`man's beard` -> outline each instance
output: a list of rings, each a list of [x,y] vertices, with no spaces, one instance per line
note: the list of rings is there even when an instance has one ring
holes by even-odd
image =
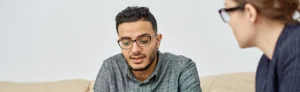
[[[149,61],[149,63],[150,64],[146,65],[146,67],[138,68],[134,68],[127,63],[131,70],[136,71],[145,71],[146,70],[151,66],[158,54],[156,53],[159,51],[155,50],[157,51],[153,51],[150,56]],[[129,62],[129,60],[126,61]]]

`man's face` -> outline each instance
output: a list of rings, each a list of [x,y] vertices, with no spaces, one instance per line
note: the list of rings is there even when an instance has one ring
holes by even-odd
[[[155,59],[156,58],[158,49],[160,44],[161,36],[162,35],[158,34],[156,35],[154,31],[150,22],[149,21],[145,21],[139,20],[140,21],[132,22],[127,22],[123,23],[118,26],[119,44],[121,47],[124,46],[128,48],[124,49],[122,49],[122,53],[127,63],[132,70],[137,71],[142,71],[147,69],[152,63]],[[137,40],[134,42],[132,42],[132,40]]]

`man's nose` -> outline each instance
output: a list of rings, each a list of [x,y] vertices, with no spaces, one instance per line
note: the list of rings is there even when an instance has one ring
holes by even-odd
[[[132,51],[134,55],[139,55],[141,51],[141,47],[135,42],[134,41],[131,51]]]

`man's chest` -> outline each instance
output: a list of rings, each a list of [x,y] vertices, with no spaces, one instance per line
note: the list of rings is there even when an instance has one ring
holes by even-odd
[[[150,79],[146,82],[138,82],[137,80],[126,77],[122,77],[124,78],[117,78],[113,80],[114,82],[110,84],[110,88],[111,92],[179,92],[179,82],[177,77],[173,77],[157,78],[159,79],[154,78]]]

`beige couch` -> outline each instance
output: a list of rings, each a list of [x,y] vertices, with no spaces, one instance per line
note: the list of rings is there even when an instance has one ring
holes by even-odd
[[[10,82],[0,82],[0,92],[93,92],[92,88],[93,88],[94,81],[85,80],[79,79],[73,80],[65,80],[48,82],[30,83]],[[254,92],[254,82],[255,74],[253,73],[247,72],[244,73],[238,73],[224,74],[209,76],[201,77],[200,79],[203,92]]]

